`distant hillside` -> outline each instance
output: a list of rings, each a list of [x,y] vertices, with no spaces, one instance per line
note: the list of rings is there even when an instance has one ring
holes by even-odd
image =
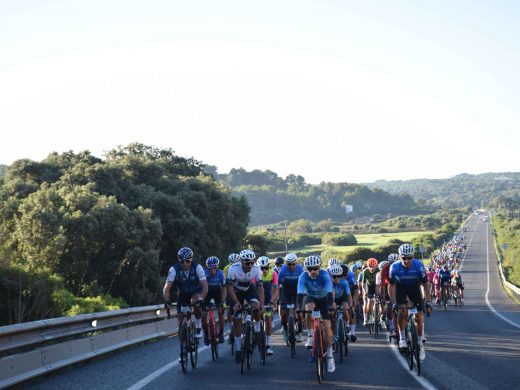
[[[251,207],[251,224],[255,225],[279,222],[286,219],[293,220],[302,218],[315,221],[330,219],[340,221],[365,216],[396,214],[416,214],[421,211],[411,197],[405,194],[391,194],[379,189],[371,189],[365,185],[346,183],[321,183],[317,186],[306,183],[304,177],[297,175],[288,175],[285,179],[279,176],[275,172],[255,170],[249,172],[243,169],[233,169],[227,174],[218,174],[215,167],[207,166],[204,170],[232,188],[233,195],[244,195]],[[347,205],[352,205],[352,212],[347,215],[346,210]]]
[[[506,173],[462,174],[446,179],[422,179],[391,181],[381,180],[371,183],[365,183],[370,188],[383,190],[395,195],[404,193],[409,195],[419,204],[425,204],[437,206],[460,207],[465,206],[484,207],[499,197],[520,201],[520,172],[508,172]]]

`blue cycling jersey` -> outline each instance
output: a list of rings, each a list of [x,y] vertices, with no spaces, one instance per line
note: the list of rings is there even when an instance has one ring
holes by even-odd
[[[297,263],[295,267],[290,267],[286,264],[284,264],[278,274],[278,280],[279,286],[287,291],[294,291],[297,289],[299,277],[304,271],[303,266]]]
[[[443,282],[447,281],[451,281],[451,274],[450,270],[446,270],[440,269],[438,272],[438,276],[440,281]]]
[[[328,293],[332,293],[332,282],[330,276],[328,272],[324,270],[320,270],[318,275],[314,280],[309,276],[308,272],[304,272],[299,276],[297,288],[297,294],[304,294],[313,298],[320,299],[325,297]]]
[[[210,271],[209,269],[205,269],[206,281],[207,279],[208,285],[208,289],[210,290],[214,290],[219,288],[223,286],[225,286],[225,278],[224,273],[223,271],[219,269],[214,276],[211,276]]]
[[[346,279],[349,285],[350,290],[351,290],[356,286],[358,285],[357,279],[355,273],[351,271],[350,270],[347,274],[347,275]]]
[[[391,284],[395,283],[403,285],[410,285],[427,282],[427,280],[425,268],[423,264],[420,260],[413,259],[411,265],[408,269],[404,267],[401,261],[397,261],[393,263],[390,267],[389,274],[389,279]]]
[[[344,279],[339,279],[341,280],[337,283],[333,283],[333,289],[335,293],[335,299],[341,298],[344,294],[349,295],[351,294],[349,283]]]

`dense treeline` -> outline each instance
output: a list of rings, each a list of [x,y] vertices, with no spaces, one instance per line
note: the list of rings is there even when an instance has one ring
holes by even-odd
[[[366,184],[372,189],[378,188],[393,194],[407,193],[419,204],[437,205],[445,207],[461,207],[470,206],[476,208],[487,208],[496,197],[501,196],[520,202],[520,173],[506,173],[489,173],[473,175],[469,174],[461,174],[448,179],[425,179],[390,181],[382,180]]]
[[[234,194],[245,196],[252,209],[251,216],[251,221],[253,225],[272,223],[286,219],[290,220],[303,219],[314,221],[329,219],[344,221],[348,218],[378,214],[417,214],[426,209],[419,209],[413,199],[407,194],[399,194],[393,195],[379,189],[371,189],[364,185],[345,183],[329,183],[323,182],[318,185],[307,184],[302,176],[290,174],[284,179],[273,172],[268,170],[264,171],[256,170],[249,172],[243,169],[233,169],[227,174],[217,174],[215,167],[206,167],[207,172],[232,188]],[[345,205],[353,205],[353,212],[347,216],[345,210]]]
[[[199,260],[211,255],[223,256],[239,249],[246,234],[250,208],[244,198],[233,197],[227,187],[203,172],[203,165],[195,160],[178,157],[173,152],[139,144],[113,149],[102,159],[92,156],[89,152],[52,154],[42,161],[19,160],[7,167],[0,181],[0,273],[2,278],[0,288],[0,324],[24,321],[82,311],[80,306],[92,306],[97,302],[111,307],[114,297],[121,299],[114,304],[142,305],[160,302],[163,278],[181,246],[192,246]]]

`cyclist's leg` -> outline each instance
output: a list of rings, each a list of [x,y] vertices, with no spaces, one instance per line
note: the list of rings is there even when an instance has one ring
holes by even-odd
[[[312,339],[314,328],[313,320],[311,314],[307,312],[306,317],[306,322],[308,335],[308,339],[305,345],[308,349],[312,347]],[[315,308],[315,299],[308,296],[305,296],[303,302],[305,310],[306,311],[313,311]]]
[[[405,333],[407,318],[407,292],[405,286],[400,284],[396,284],[396,303],[398,306],[397,324],[399,335],[400,335],[399,340],[399,347],[402,348],[406,346],[406,340]]]

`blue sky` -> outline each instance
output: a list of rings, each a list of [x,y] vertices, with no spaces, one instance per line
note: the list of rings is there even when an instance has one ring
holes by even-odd
[[[520,171],[520,73],[520,6],[514,1],[111,1],[4,1],[0,1],[0,127],[2,131],[0,163],[9,164],[20,158],[43,159],[50,151],[87,150],[98,156],[116,146],[136,142],[170,148],[184,156],[192,156],[225,172],[231,168],[270,169],[284,176],[290,173],[302,174],[309,182],[332,181],[360,182],[381,179],[441,178],[463,173]]]

